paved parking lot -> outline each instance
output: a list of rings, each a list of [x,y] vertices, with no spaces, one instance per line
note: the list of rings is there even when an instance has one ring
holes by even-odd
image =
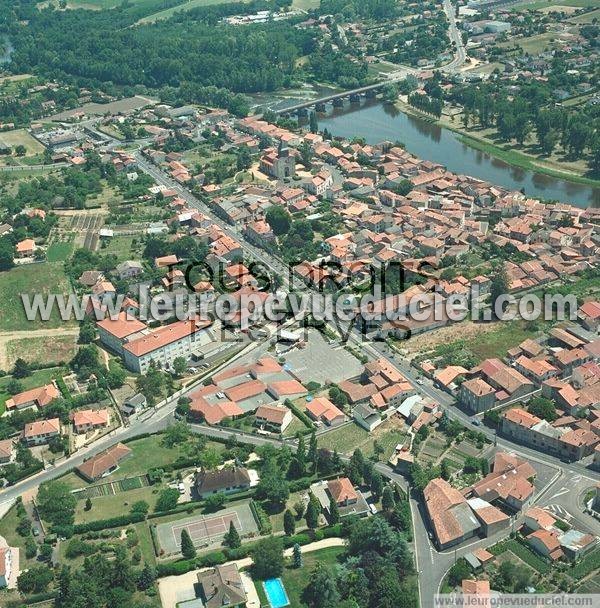
[[[362,372],[363,365],[349,352],[345,350],[343,346],[333,346],[329,344],[319,331],[312,329],[308,332],[309,339],[307,345],[303,348],[298,347],[291,350],[284,355],[285,360],[291,372],[303,383],[313,381],[323,384],[327,382],[337,383],[343,380],[357,376]]]

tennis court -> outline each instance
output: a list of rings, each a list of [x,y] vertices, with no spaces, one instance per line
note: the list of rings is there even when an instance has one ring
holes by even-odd
[[[182,530],[187,530],[193,542],[196,547],[207,546],[220,541],[228,531],[232,522],[240,536],[258,532],[258,527],[248,503],[243,503],[211,515],[202,515],[157,525],[156,531],[158,540],[161,547],[168,555],[180,552]]]

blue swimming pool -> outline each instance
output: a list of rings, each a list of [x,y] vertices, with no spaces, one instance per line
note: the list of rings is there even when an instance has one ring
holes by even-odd
[[[263,582],[263,587],[269,601],[271,608],[282,608],[290,604],[286,591],[280,578],[272,578],[274,579],[269,579]]]

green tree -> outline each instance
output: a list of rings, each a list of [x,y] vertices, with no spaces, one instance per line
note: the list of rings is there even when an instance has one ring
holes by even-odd
[[[92,508],[92,502],[90,497],[87,497],[85,504],[85,509],[86,511],[90,511]]]
[[[144,500],[140,500],[133,503],[133,504],[131,508],[131,513],[140,514],[146,515],[149,511],[149,504]]]
[[[17,586],[20,591],[25,594],[38,593],[44,592],[54,578],[52,570],[46,566],[41,565],[39,566],[32,566],[26,571],[20,574],[17,580]]]
[[[162,442],[164,446],[170,448],[187,442],[190,436],[190,427],[185,422],[181,421],[182,422],[177,422],[168,426],[162,438]]]
[[[555,421],[558,417],[556,406],[552,400],[541,397],[536,397],[530,400],[529,408],[530,413],[549,422]]]
[[[40,485],[37,498],[38,510],[42,518],[49,523],[57,525],[72,525],[74,520],[74,515],[76,503],[76,498],[71,492],[69,486],[63,482],[55,481]]]
[[[303,470],[306,465],[306,449],[304,436],[301,434],[299,434],[298,439],[298,444],[296,452],[296,457],[301,466],[302,466]]]
[[[6,237],[0,239],[0,271],[8,270],[14,267],[14,259],[15,249],[13,244]]]
[[[179,377],[183,376],[187,369],[187,360],[183,357],[176,357],[173,361],[173,370],[175,374]]]
[[[31,365],[21,358],[17,358],[14,364],[12,373],[13,377],[19,379],[24,378],[31,375]]]
[[[337,608],[339,602],[340,596],[338,592],[333,574],[324,564],[318,562],[312,572],[307,586],[304,591],[303,596],[304,601],[312,608]]]
[[[282,573],[284,565],[283,546],[282,539],[273,535],[258,541],[251,552],[251,556],[253,560],[252,572],[255,578],[261,580],[280,577]]]
[[[448,573],[448,581],[451,587],[455,587],[461,584],[463,580],[469,578],[471,575],[471,570],[467,562],[461,557],[452,567]]]
[[[319,516],[321,511],[320,506],[317,500],[311,497],[306,510],[305,517],[307,525],[310,529],[317,529],[318,525]]]
[[[151,588],[154,584],[156,577],[156,571],[151,565],[146,563],[140,573],[138,579],[138,583],[137,585],[139,590],[145,591]]]
[[[164,488],[160,493],[156,503],[155,510],[156,512],[167,511],[174,509],[177,505],[180,494],[176,488]]]
[[[371,491],[373,496],[377,499],[382,495],[384,485],[382,476],[375,470],[372,475],[371,482]]]
[[[297,542],[293,546],[293,564],[294,568],[301,568],[303,564],[302,551],[300,546]]]
[[[395,503],[394,494],[391,486],[387,485],[383,488],[382,499],[382,507],[384,511],[390,511],[394,509]]]
[[[336,501],[330,496],[329,509],[329,519],[331,524],[334,525],[339,522],[340,518],[339,510]]]
[[[205,512],[213,512],[217,511],[223,507],[226,501],[226,495],[222,492],[218,492],[215,494],[211,494],[204,499]]]
[[[318,448],[316,434],[314,430],[310,435],[309,446],[307,456],[307,460],[312,463],[312,472],[315,472],[316,468],[316,465],[318,457]]]
[[[279,205],[273,205],[268,208],[265,216],[268,223],[276,236],[280,236],[288,233],[292,224],[291,216],[288,211]]]
[[[191,538],[187,528],[184,528],[181,533],[181,552],[184,559],[190,560],[196,557],[196,549]]]
[[[365,460],[361,450],[357,448],[353,453],[350,461],[347,466],[347,475],[354,486],[358,485],[362,482],[364,473],[365,464]]]
[[[277,464],[273,459],[269,459],[263,467],[261,478],[256,488],[256,495],[258,499],[263,499],[268,501],[273,505],[285,505],[290,493],[288,482],[284,478]]]
[[[292,536],[295,532],[296,525],[294,516],[292,512],[288,509],[284,513],[284,517],[283,521],[284,531],[287,536]]]
[[[240,547],[242,543],[238,531],[231,520],[228,531],[224,538],[224,544],[232,549],[236,549]]]
[[[496,269],[491,278],[491,285],[490,300],[493,314],[495,318],[501,318],[505,311],[503,307],[500,306],[499,299],[502,296],[509,293],[509,282],[507,274],[503,264]]]

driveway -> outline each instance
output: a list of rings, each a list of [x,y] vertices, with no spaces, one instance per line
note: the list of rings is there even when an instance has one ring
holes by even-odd
[[[211,568],[202,568],[182,575],[166,577],[159,580],[158,585],[162,608],[176,608],[178,603],[195,598],[194,585],[197,581],[197,575]],[[308,544],[302,547],[302,553],[307,553],[330,547],[337,547],[344,546],[345,542],[340,538],[330,538]],[[247,605],[251,608],[258,608],[260,604],[254,583],[248,573],[241,572],[242,579],[249,601]],[[253,561],[250,557],[228,563],[236,564],[239,570],[251,567]],[[293,548],[284,550],[284,556],[291,557],[293,553]]]

